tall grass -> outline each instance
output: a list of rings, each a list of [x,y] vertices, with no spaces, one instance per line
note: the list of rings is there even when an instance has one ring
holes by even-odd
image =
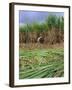
[[[20,43],[26,43],[26,39],[28,43],[29,42],[33,42],[33,43],[37,41],[37,39],[40,35],[40,34],[44,37],[44,41],[45,43],[49,43],[53,44],[54,43],[58,43],[63,41],[64,27],[64,18],[62,17],[58,17],[54,15],[51,15],[46,18],[46,19],[43,23],[35,22],[31,24],[27,24],[19,27],[20,35],[19,34],[20,38],[19,39]]]
[[[41,78],[58,77],[63,77],[64,75],[64,53],[63,44],[64,40],[63,42],[64,36],[64,18],[62,17],[58,17],[54,15],[51,15],[47,17],[45,21],[41,23],[37,22],[35,22],[31,24],[27,24],[19,27],[19,44],[20,42],[19,47],[19,79],[25,79],[29,78],[27,79],[34,78]],[[44,41],[43,43],[38,43],[37,40],[40,35],[43,37]]]

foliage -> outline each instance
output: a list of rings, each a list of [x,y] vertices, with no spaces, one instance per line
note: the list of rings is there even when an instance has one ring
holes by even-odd
[[[30,32],[34,32],[32,31],[37,32],[35,31],[40,32],[47,30],[45,31],[50,30],[53,28],[60,28],[60,26],[63,31],[64,25],[64,18],[62,17],[58,17],[55,15],[50,15],[45,19],[47,20],[43,23],[35,22],[31,24],[27,24],[22,26],[20,26],[20,31],[22,32],[26,32],[24,31],[29,30]]]
[[[48,18],[46,20],[47,26],[48,24],[50,31],[52,28],[56,28],[57,20],[58,19],[57,16],[53,15],[52,15],[48,16]]]
[[[20,43],[26,43],[27,42],[36,43],[37,39],[41,34],[44,39],[44,43],[50,43],[50,44],[63,42],[64,37],[63,39],[64,35],[64,17],[59,17],[55,15],[49,15],[44,22],[40,23],[39,22],[35,22],[31,24],[26,24],[22,26],[19,27],[20,33],[19,37],[20,35],[19,39]]]
[[[30,50],[26,50],[20,49],[20,55],[19,53],[20,57],[20,67],[19,71],[20,69],[19,74],[19,78],[21,79],[28,78],[26,79],[35,78],[42,78],[57,77],[63,77],[64,73],[64,50],[62,49],[40,49]]]

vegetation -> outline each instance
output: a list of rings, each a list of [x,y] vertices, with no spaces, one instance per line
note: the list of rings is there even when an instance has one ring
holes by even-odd
[[[41,23],[35,22],[31,24],[27,24],[23,26],[20,26],[20,30],[19,28],[20,32],[20,41],[19,39],[20,43],[32,42],[36,43],[37,41],[37,39],[41,34],[44,39],[44,43],[50,43],[50,44],[63,42],[63,39],[64,35],[63,37],[64,33],[64,18],[63,17],[59,17],[54,15],[50,15],[50,17],[49,15],[43,23]]]
[[[31,24],[27,24],[19,27],[19,79],[23,79],[28,78],[28,79],[33,78],[41,78],[58,77],[63,77],[64,75],[64,50],[63,46],[64,42],[64,19],[63,17],[59,17],[54,15],[51,15],[47,17],[45,21],[41,23],[37,22],[35,22]],[[38,41],[41,36],[43,40],[43,43],[39,42]]]
[[[64,57],[64,53],[63,49],[49,49],[45,50],[47,49],[44,49],[40,50],[42,49],[37,49],[33,51],[34,50],[27,50],[29,51],[25,50],[25,51],[21,49],[20,50],[20,71],[19,75],[20,73],[19,77],[20,79],[29,78],[27,79],[34,78],[42,78],[46,77],[44,78],[55,77],[62,77],[64,74],[64,59],[63,61]]]

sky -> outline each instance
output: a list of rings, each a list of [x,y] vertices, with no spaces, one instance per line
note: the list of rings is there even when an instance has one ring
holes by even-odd
[[[32,11],[28,11],[20,10],[19,13],[19,23],[20,25],[29,23],[30,24],[34,22],[40,22],[40,23],[45,21],[48,16],[50,15],[63,16],[64,16],[64,13],[62,12],[44,12]]]

